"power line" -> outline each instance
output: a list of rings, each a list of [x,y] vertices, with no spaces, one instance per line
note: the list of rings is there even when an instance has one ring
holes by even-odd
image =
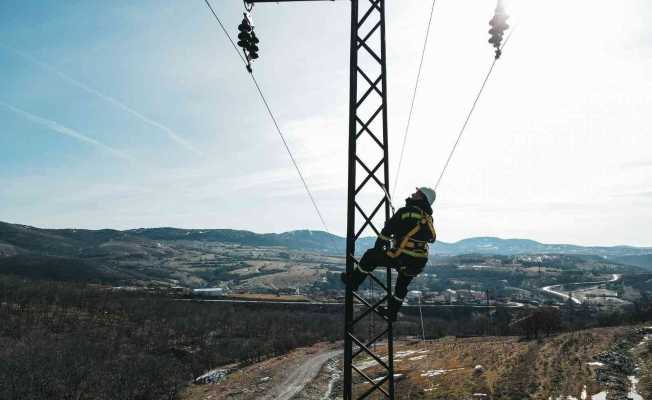
[[[296,160],[295,159],[281,130],[275,117],[256,79],[252,73],[250,75],[271,118],[281,139],[282,139],[284,146],[295,168],[312,203],[327,233],[329,230],[313,196],[303,175]]]
[[[232,45],[236,52],[239,57],[246,66],[247,62],[238,49],[238,48],[235,42],[233,41],[218,15],[215,12],[213,8],[208,0],[204,0],[214,17],[217,21],[225,35]]]
[[[393,195],[395,195],[399,177],[403,158],[412,117],[415,101],[420,80],[421,73],[426,51],[434,10],[436,4],[436,0],[433,0],[432,3],[428,22],[418,70],[410,107],[400,155],[396,176],[394,184]]]
[[[329,232],[328,227],[312,193],[305,179],[297,162],[290,149],[286,139],[268,102],[258,82],[252,72],[248,72],[266,109],[275,127],[277,132],[280,137],[287,152],[299,176],[302,183],[325,230]],[[206,4],[217,21],[225,35],[231,43],[237,54],[245,66],[249,65],[230,36],[224,25],[216,13],[208,0],[204,0]]]
[[[499,58],[495,57],[476,96],[471,108],[459,133],[455,143],[449,155],[435,186],[436,191],[445,173],[454,153],[457,148],[463,134],[474,111],[479,100],[488,81],[488,80],[492,73],[498,59]],[[516,26],[510,33],[505,40],[500,48],[501,53],[508,42],[512,35],[516,29]]]

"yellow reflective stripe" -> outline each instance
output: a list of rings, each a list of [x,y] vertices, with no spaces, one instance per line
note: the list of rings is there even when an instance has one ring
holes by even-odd
[[[420,219],[423,217],[421,213],[415,213],[411,212],[409,213],[405,213],[401,215],[401,219],[405,219],[409,218]]]
[[[425,258],[429,257],[427,251],[421,252],[419,252],[400,248],[394,251],[387,251],[386,253],[389,257],[394,258],[396,258],[402,254],[404,254],[417,258]]]
[[[428,243],[421,241],[417,241],[413,239],[407,242],[405,248],[410,249],[417,249],[427,251],[429,247]]]
[[[428,256],[427,252],[418,252],[404,249],[403,248],[402,253],[413,257],[420,258],[427,258]]]

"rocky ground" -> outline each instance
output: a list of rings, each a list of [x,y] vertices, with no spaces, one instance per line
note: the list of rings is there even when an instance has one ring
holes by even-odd
[[[606,400],[644,400],[643,393],[650,396],[649,377],[649,340],[652,336],[652,327],[640,327],[629,330],[613,344],[609,350],[601,353],[594,357],[598,366],[596,370],[596,380],[606,392]],[[640,385],[641,378],[647,387]]]
[[[650,399],[652,356],[650,349],[652,330],[644,327],[616,327],[594,329],[564,334],[536,341],[524,341],[516,337],[448,338],[430,342],[402,341],[395,344],[395,366],[397,399],[473,400],[549,400],[553,399],[594,400],[637,400]],[[182,400],[247,400],[252,399],[333,400],[341,398],[341,344],[321,344],[313,347],[296,350],[287,355],[231,371],[225,376],[220,376],[218,383],[195,385],[186,391]],[[372,359],[361,356],[354,363],[372,378],[380,376],[381,371]],[[356,393],[363,393],[370,385],[359,378],[354,380]]]

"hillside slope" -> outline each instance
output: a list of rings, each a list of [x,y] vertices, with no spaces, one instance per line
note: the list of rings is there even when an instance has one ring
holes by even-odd
[[[486,337],[459,339],[449,338],[426,342],[398,342],[395,348],[396,398],[407,399],[459,400],[509,400],[588,399],[606,390],[617,391],[612,383],[617,379],[617,374],[608,379],[600,379],[607,367],[596,364],[596,360],[625,343],[624,353],[640,366],[639,376],[641,383],[635,390],[643,395],[649,395],[649,350],[644,351],[636,344],[644,338],[631,327],[616,327],[590,329],[535,341],[522,341],[515,337]],[[193,386],[182,396],[182,400],[215,399],[253,400],[263,398],[285,386],[294,370],[307,364],[311,358],[323,360],[323,356],[333,349],[329,346],[318,345],[311,349],[300,349],[289,354],[239,369],[232,369],[217,384]],[[320,374],[310,383],[302,382],[306,389],[293,400],[337,399],[341,392],[341,354],[335,360],[324,365]],[[354,364],[372,378],[378,377],[380,372],[372,358],[361,358]],[[354,373],[354,393],[362,394],[369,386]],[[634,390],[625,378],[625,390]],[[378,350],[382,353],[382,345]]]

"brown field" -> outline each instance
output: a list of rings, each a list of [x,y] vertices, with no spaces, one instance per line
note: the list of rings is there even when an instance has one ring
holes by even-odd
[[[539,341],[522,341],[514,337],[496,337],[457,339],[451,338],[425,343],[417,342],[401,345],[396,348],[395,373],[404,375],[396,385],[401,399],[416,399],[461,400],[473,398],[473,394],[486,394],[487,398],[516,400],[531,399],[547,400],[551,396],[573,396],[579,399],[585,384],[589,395],[600,392],[593,370],[587,363],[593,361],[593,356],[609,348],[623,328],[600,328],[565,334]],[[370,367],[366,372],[372,375],[378,374],[380,370]],[[360,383],[357,388],[361,393],[368,384]],[[480,372],[474,368],[479,365],[483,367]]]

